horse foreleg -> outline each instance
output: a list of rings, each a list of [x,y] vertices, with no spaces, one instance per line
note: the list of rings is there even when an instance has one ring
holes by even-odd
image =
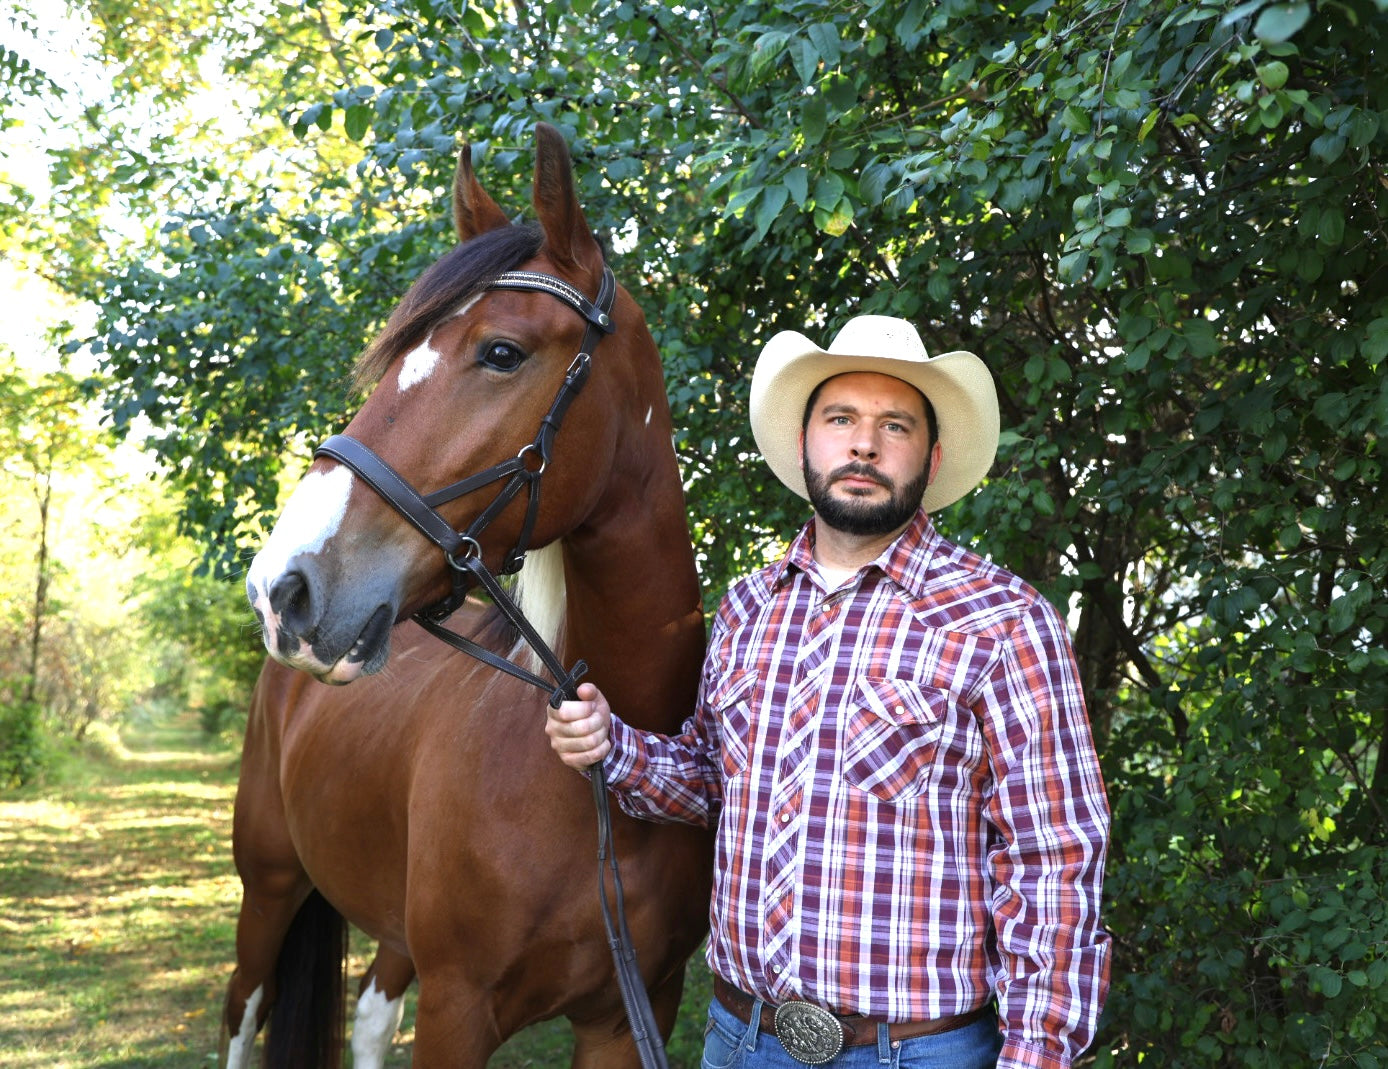
[[[610,1017],[596,1020],[569,1019],[576,1039],[570,1069],[640,1069],[642,1062],[631,1034],[630,1025],[623,1008],[619,1005]],[[678,1013],[684,985],[684,969],[680,968],[671,976],[648,992],[652,1011],[663,1040],[668,1040]]]
[[[406,956],[382,946],[361,981],[351,1041],[354,1069],[382,1069],[393,1038],[400,1025],[404,1011],[405,993],[415,974],[413,962]]]
[[[453,974],[423,973],[419,980],[412,1062],[413,1069],[483,1069],[502,1041],[490,1000],[469,981]]]

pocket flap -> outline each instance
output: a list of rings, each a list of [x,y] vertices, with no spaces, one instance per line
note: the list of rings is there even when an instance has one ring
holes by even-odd
[[[903,726],[928,726],[938,724],[941,718],[934,702],[943,702],[945,697],[938,692],[909,680],[868,677],[859,677],[857,684],[860,704],[882,719]]]
[[[707,697],[706,704],[711,709],[722,710],[746,697],[754,685],[758,677],[756,670],[743,668],[731,673],[719,682]]]

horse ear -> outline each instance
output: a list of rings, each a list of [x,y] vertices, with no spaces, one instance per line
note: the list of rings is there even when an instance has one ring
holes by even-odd
[[[532,202],[545,236],[548,255],[559,265],[590,270],[595,276],[600,273],[603,260],[601,249],[592,234],[577,200],[568,148],[560,132],[548,123],[538,123],[536,129],[536,166],[534,178]]]
[[[464,242],[485,232],[510,225],[510,221],[500,207],[481,187],[472,168],[470,144],[464,143],[460,151],[453,189],[453,206],[455,227],[459,241]]]

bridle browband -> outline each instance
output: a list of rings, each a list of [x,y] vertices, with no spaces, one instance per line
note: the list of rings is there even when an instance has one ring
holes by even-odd
[[[443,552],[453,576],[453,592],[413,615],[419,626],[454,648],[548,693],[551,708],[576,697],[577,682],[588,670],[583,660],[567,670],[482,560],[480,541],[483,532],[522,490],[527,490],[526,514],[517,541],[504,560],[499,574],[512,574],[522,567],[538,514],[541,479],[551,459],[554,443],[566,412],[589,378],[595,349],[602,337],[615,331],[611,316],[617,290],[614,274],[605,264],[596,301],[589,301],[580,290],[558,277],[531,271],[509,271],[496,276],[484,289],[546,292],[574,310],[586,321],[584,340],[534,438],[512,458],[427,495],[421,494],[370,448],[345,435],[333,435],[315,450],[314,457],[325,456],[344,464]],[[637,963],[625,916],[623,890],[615,854],[604,770],[599,762],[589,770],[598,819],[599,894],[609,945],[614,959],[621,996],[644,1069],[667,1069],[666,1055]],[[461,605],[469,588],[469,578],[476,581],[536,654],[554,680],[553,684],[506,658],[444,627],[441,622]],[[463,532],[455,529],[437,510],[438,506],[503,480],[506,484]],[[605,869],[612,871],[615,918],[607,896]]]

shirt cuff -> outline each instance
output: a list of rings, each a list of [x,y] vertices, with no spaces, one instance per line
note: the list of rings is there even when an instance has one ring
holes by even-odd
[[[1071,1069],[1071,1060],[1069,1055],[1012,1038],[1006,1038],[997,1063],[997,1069]]]
[[[612,748],[603,761],[603,767],[609,789],[624,791],[633,789],[642,779],[641,771],[645,764],[641,743],[640,733],[627,726],[614,714],[611,718],[609,733]]]

